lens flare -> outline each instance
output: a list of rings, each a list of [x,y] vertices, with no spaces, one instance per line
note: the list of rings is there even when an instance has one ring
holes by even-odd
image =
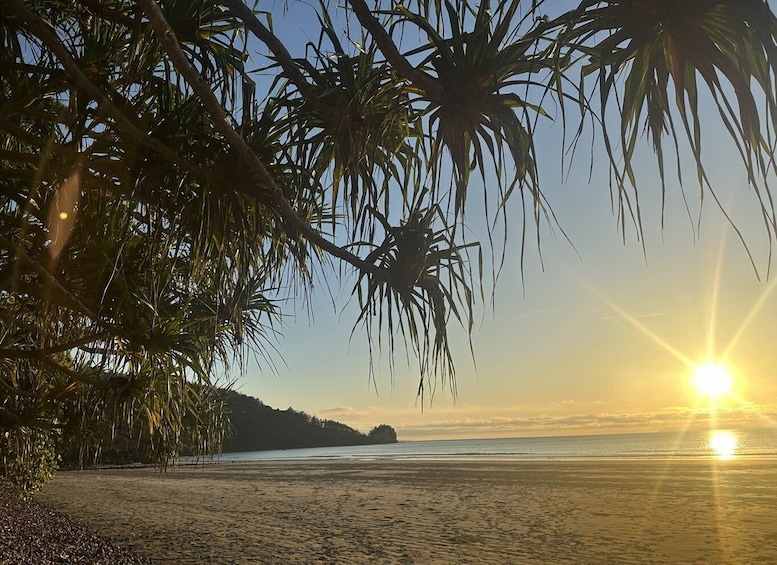
[[[57,260],[66,245],[75,224],[75,212],[80,196],[80,190],[81,170],[77,167],[72,174],[64,181],[55,194],[49,213],[48,226],[50,241],[49,249],[52,259]]]

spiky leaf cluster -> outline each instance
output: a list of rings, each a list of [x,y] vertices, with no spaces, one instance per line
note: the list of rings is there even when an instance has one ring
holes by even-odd
[[[227,366],[241,364],[247,352],[265,354],[280,313],[278,298],[307,294],[320,266],[335,262],[350,281],[359,310],[353,331],[365,327],[371,346],[404,347],[416,357],[421,393],[438,378],[454,388],[454,357],[448,328],[459,325],[468,336],[486,285],[479,243],[469,239],[472,214],[478,214],[491,242],[497,225],[507,241],[511,198],[523,199],[522,235],[555,217],[543,190],[535,140],[538,122],[558,120],[574,146],[589,123],[603,142],[624,222],[630,216],[639,234],[642,225],[632,160],[643,131],[655,154],[662,182],[666,173],[664,148],[669,140],[682,171],[680,143],[689,145],[702,193],[715,192],[704,166],[701,96],[710,98],[739,152],[771,237],[777,231],[768,178],[774,171],[776,19],[764,0],[582,0],[569,11],[544,0],[471,3],[463,0],[319,4],[305,41],[275,34],[272,15],[241,0],[3,0],[0,9],[0,426],[28,438],[28,430],[43,430],[89,457],[118,433],[147,437],[161,463],[187,446],[205,451],[217,449],[225,425],[214,383]]]

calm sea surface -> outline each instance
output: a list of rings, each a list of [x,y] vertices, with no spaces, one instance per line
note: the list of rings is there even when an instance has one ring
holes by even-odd
[[[749,458],[777,458],[777,428],[753,430],[727,430],[674,432],[554,437],[419,441],[411,441],[381,445],[260,451],[224,454],[220,459],[226,461],[343,460],[349,459],[364,460],[392,459],[396,460],[431,459],[486,460],[615,459],[715,458],[726,459]]]

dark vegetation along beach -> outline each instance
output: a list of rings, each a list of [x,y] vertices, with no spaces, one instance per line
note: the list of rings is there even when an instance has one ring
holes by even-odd
[[[284,410],[275,409],[252,397],[230,391],[226,398],[226,405],[232,428],[232,433],[225,443],[225,452],[255,451],[260,450],[363,445],[398,442],[396,432],[391,426],[383,424],[375,427],[367,434],[363,433],[337,421],[321,419],[291,408]]]
[[[391,425],[383,424],[374,427],[367,434],[333,420],[321,419],[290,407],[284,410],[277,409],[267,405],[258,399],[232,391],[222,391],[229,420],[229,431],[224,439],[223,452],[228,453],[286,449],[384,444],[397,442],[397,433]],[[147,437],[134,441],[130,434],[124,433],[103,450],[99,463],[110,465],[122,465],[138,463],[153,464],[153,447]],[[75,452],[62,453],[62,468],[75,469],[84,466]],[[184,456],[192,453],[184,451]]]

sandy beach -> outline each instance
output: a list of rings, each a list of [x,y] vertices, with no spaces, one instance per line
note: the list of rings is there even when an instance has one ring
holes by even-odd
[[[322,563],[500,563],[533,564],[560,563],[777,564],[777,462],[770,460],[693,461],[580,461],[574,462],[362,461],[271,463],[224,463],[180,468],[161,478],[152,468],[60,473],[37,498],[83,522],[102,535],[161,564]]]

